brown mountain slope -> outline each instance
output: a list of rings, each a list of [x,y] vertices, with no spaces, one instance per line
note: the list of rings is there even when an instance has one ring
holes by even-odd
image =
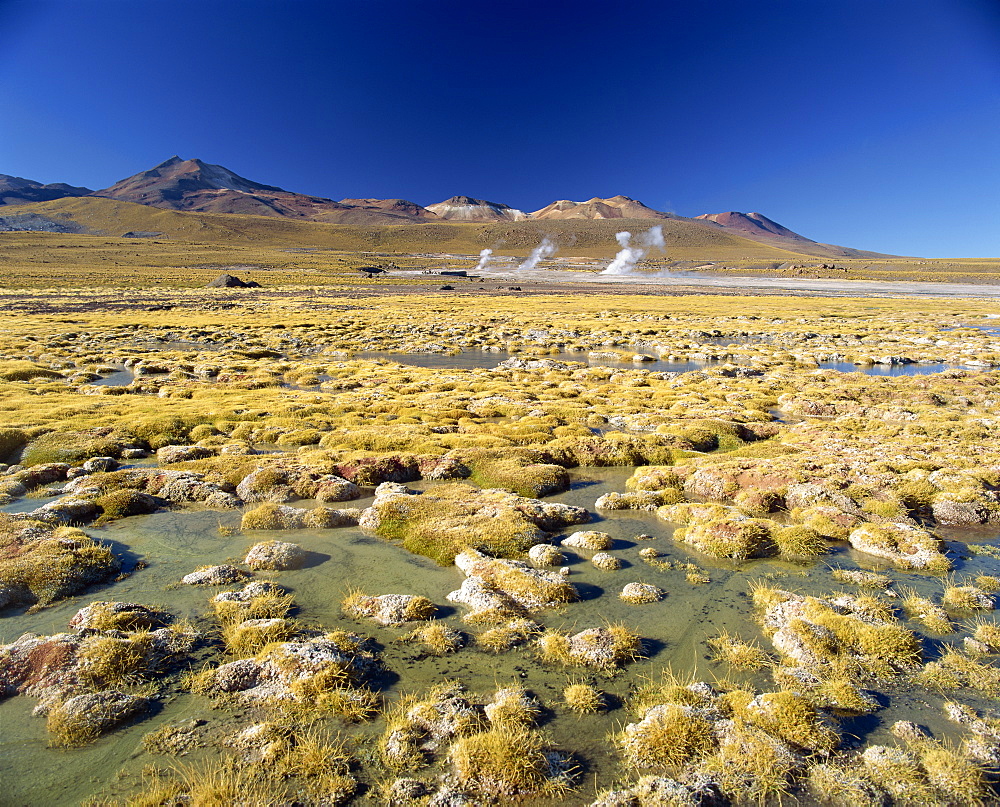
[[[558,245],[562,254],[610,260],[620,248],[614,234],[624,229],[637,234],[649,228],[651,221],[638,219],[471,222],[435,222],[376,225],[329,224],[279,217],[183,212],[94,197],[83,197],[24,205],[18,210],[52,224],[55,231],[70,229],[105,237],[119,237],[127,232],[158,233],[158,238],[185,243],[256,245],[279,248],[300,247],[347,251],[407,254],[420,253],[453,253],[475,255],[486,246],[501,254],[524,257],[546,236]],[[807,256],[733,235],[709,223],[677,218],[660,221],[667,244],[667,260],[804,262]]]
[[[94,192],[90,188],[72,186],[64,183],[44,184],[31,180],[4,174],[0,174],[0,206],[11,205],[17,205],[34,202],[47,201],[68,197],[86,196]]]
[[[196,159],[185,160],[175,156],[151,169],[121,180],[108,188],[95,192],[95,196],[141,204],[159,208],[195,212],[268,216],[334,223],[391,224],[415,220],[421,216],[405,213],[401,208],[390,212],[373,205],[355,206],[336,202],[330,199],[289,192],[277,187],[260,184],[240,176],[219,165],[208,164]]]
[[[720,227],[733,234],[764,243],[770,243],[783,248],[819,257],[851,257],[868,258],[889,257],[878,253],[816,242],[800,235],[757,212],[747,214],[735,211],[729,211],[724,213],[699,215],[694,218]]]
[[[757,212],[746,214],[735,211],[729,211],[724,213],[714,214],[704,214],[694,217],[700,220],[706,220],[714,222],[728,229],[743,232],[752,235],[785,237],[803,240],[808,240]]]
[[[430,224],[444,221],[490,223],[537,221],[553,222],[562,221],[593,222],[603,221],[638,222],[627,227],[633,232],[649,221],[684,221],[701,227],[724,231],[741,239],[811,257],[878,258],[891,256],[811,241],[758,213],[745,214],[736,212],[702,215],[693,220],[653,209],[636,200],[620,195],[604,199],[595,197],[585,202],[558,200],[532,214],[502,204],[459,195],[425,208],[408,200],[356,198],[336,200],[296,193],[249,180],[221,166],[174,156],[153,168],[124,179],[91,195],[166,210],[213,214],[258,216],[299,221],[370,227],[416,223]],[[12,176],[0,175],[0,205],[20,205],[72,197],[85,197],[89,190],[62,184],[46,185]],[[51,225],[35,219],[21,217],[0,229],[45,230]]]
[[[672,215],[651,209],[642,203],[625,196],[619,195],[607,199],[593,198],[585,202],[576,202],[568,200],[559,200],[531,214],[531,218],[543,220],[564,219],[611,219],[618,218],[641,219],[659,219],[676,218]]]
[[[340,204],[366,211],[371,210],[386,215],[393,215],[409,221],[439,221],[440,217],[427,209],[411,201],[400,199],[352,199],[348,198],[340,200]]]

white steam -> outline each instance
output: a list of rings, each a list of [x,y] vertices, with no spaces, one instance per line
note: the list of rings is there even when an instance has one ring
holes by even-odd
[[[489,260],[493,253],[492,249],[486,248],[480,251],[480,259],[474,271],[481,271],[487,268]]]
[[[525,270],[533,270],[540,261],[555,254],[557,247],[548,237],[544,237],[539,245],[533,249],[528,258],[519,265],[518,269]]]
[[[654,247],[662,249],[666,246],[661,225],[656,225],[636,237],[633,244],[631,232],[620,232],[616,234],[616,239],[622,248],[611,263],[601,274],[610,275],[622,275],[629,274],[640,260]]]

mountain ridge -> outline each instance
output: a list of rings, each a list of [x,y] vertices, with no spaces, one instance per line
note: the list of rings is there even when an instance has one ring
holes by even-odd
[[[505,204],[461,195],[425,206],[403,199],[347,198],[339,200],[298,193],[250,180],[220,165],[174,155],[154,167],[125,178],[99,191],[57,183],[46,185],[18,177],[0,175],[0,207],[50,201],[68,197],[103,198],[181,212],[261,216],[330,224],[379,226],[437,222],[480,223],[623,220],[632,222],[683,221],[704,227],[717,228],[746,239],[800,253],[822,257],[876,257],[880,254],[810,240],[759,213],[728,212],[687,217],[655,210],[628,196],[618,195],[607,198],[594,197],[583,202],[561,199],[531,213]]]
[[[10,175],[0,174],[0,206],[47,201],[51,201],[61,198],[92,195],[93,190],[85,187],[73,186],[63,183],[57,183],[43,184],[36,181]]]

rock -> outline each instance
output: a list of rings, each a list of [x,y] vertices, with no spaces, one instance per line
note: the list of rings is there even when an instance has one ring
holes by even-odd
[[[583,549],[593,551],[606,550],[611,548],[612,544],[611,536],[606,533],[595,531],[579,531],[572,534],[560,542],[561,546]]]
[[[206,288],[261,288],[260,284],[255,281],[244,281],[225,272],[206,285]]]
[[[79,610],[70,620],[69,627],[80,633],[114,630],[121,631],[135,631],[163,627],[173,620],[170,614],[137,603],[101,601],[92,603]]]
[[[243,589],[236,591],[229,591],[221,592],[212,598],[213,603],[233,602],[240,603],[248,603],[257,598],[269,595],[279,595],[284,593],[284,589],[276,584],[266,581],[253,581],[246,584]]]
[[[386,797],[389,807],[408,807],[431,793],[427,783],[410,777],[404,777],[394,780],[389,786],[386,793]]]
[[[78,685],[75,663],[76,652],[82,640],[81,635],[74,633],[63,633],[46,636],[26,632],[13,643],[0,646],[0,697],[22,694],[53,700],[58,699],[62,692],[71,690]]]
[[[158,469],[148,469],[143,472],[146,480],[147,492],[176,504],[199,502],[211,507],[234,509],[241,506],[241,502],[235,495],[214,483],[205,481],[204,475],[195,472]]]
[[[619,594],[620,599],[630,604],[643,604],[655,602],[662,600],[665,595],[664,591],[658,587],[653,585],[634,582],[626,585]]]
[[[929,571],[947,571],[951,565],[943,553],[943,543],[933,535],[919,528],[901,524],[864,524],[851,532],[848,539],[853,547],[862,552],[887,559],[901,567],[915,569],[925,569]]]
[[[606,552],[597,552],[591,559],[592,565],[603,571],[615,571],[621,569],[623,565],[621,560]]]
[[[841,509],[848,508],[853,509],[853,504],[849,498],[838,492],[830,491],[817,483],[801,483],[797,484],[790,484],[785,491],[785,501],[788,509],[813,507],[814,505],[835,506]]]
[[[206,693],[233,693],[241,702],[252,703],[283,701],[302,702],[303,693],[295,684],[321,676],[357,683],[373,673],[377,665],[377,658],[367,647],[367,641],[359,635],[340,632],[309,640],[274,643],[254,659],[242,659],[224,664],[215,669],[204,684]]]
[[[585,508],[553,502],[546,502],[536,499],[513,496],[512,505],[521,512],[538,527],[548,532],[554,532],[571,525],[583,524],[590,520],[590,514]]]
[[[283,469],[264,467],[253,471],[245,477],[236,487],[236,495],[245,503],[267,502],[286,502],[297,498],[289,481],[287,472]]]
[[[584,629],[569,637],[568,654],[581,665],[606,670],[616,668],[623,662],[641,655],[641,641],[630,642],[628,646],[623,646],[621,637],[614,631],[604,627]]]
[[[985,643],[970,636],[963,637],[963,645],[968,652],[978,655],[985,655],[991,652],[990,646]]]
[[[632,786],[623,790],[614,790],[603,793],[590,807],[640,807],[640,805],[663,805],[663,807],[700,807],[717,803],[717,790],[713,787],[689,786],[670,778],[655,776],[643,776]]]
[[[595,505],[596,509],[615,510],[635,510],[654,511],[662,506],[672,504],[682,500],[683,496],[680,492],[674,489],[669,488],[661,490],[643,490],[623,493],[617,492],[610,492],[603,495],[596,500]]]
[[[434,487],[423,493],[415,493],[402,486],[379,485],[372,506],[363,511],[358,525],[366,531],[402,541],[404,545],[443,564],[449,564],[465,546],[499,555],[509,555],[524,552],[546,539],[545,531],[554,531],[590,518],[585,509],[523,497],[499,489],[481,489],[455,482]]]
[[[336,465],[335,470],[340,476],[361,486],[376,486],[384,482],[404,483],[418,480],[420,476],[418,461],[413,457],[401,455],[387,455],[383,456],[365,457]]]
[[[484,711],[486,717],[493,725],[502,726],[507,721],[522,723],[529,723],[534,721],[541,712],[538,702],[532,697],[527,692],[523,687],[515,685],[501,688],[496,691],[489,703],[485,704]]]
[[[813,650],[817,646],[837,647],[839,643],[835,635],[829,629],[801,618],[793,625],[785,625],[772,635],[771,640],[776,650],[784,656],[796,663],[813,667],[821,665],[825,660]]]
[[[529,549],[528,556],[531,561],[540,565],[553,566],[559,565],[563,562],[564,558],[563,554],[554,546],[550,544],[537,544]]]
[[[553,370],[564,371],[570,369],[570,365],[564,362],[548,359],[525,359],[512,357],[501,362],[496,366],[495,370],[507,370],[511,369],[526,370],[541,370],[546,371]],[[575,363],[578,367],[580,363]]]
[[[216,669],[212,686],[213,690],[227,693],[247,690],[257,686],[260,680],[262,667],[255,659],[242,659],[222,665]]]
[[[189,585],[229,585],[241,582],[251,576],[248,572],[231,565],[226,564],[200,568],[182,578],[181,583]]]
[[[80,524],[89,522],[97,518],[101,513],[101,508],[93,500],[70,495],[44,505],[23,516],[26,518],[33,519],[51,524]]]
[[[13,474],[15,479],[28,489],[66,480],[70,466],[65,463],[46,463],[35,465],[27,469],[20,470]]]
[[[894,736],[908,743],[922,741],[930,738],[931,734],[927,729],[913,722],[909,721],[899,720],[892,724],[890,731]]]
[[[218,452],[220,456],[251,456],[260,454],[251,444],[245,442],[237,441],[219,447]]]
[[[111,457],[93,457],[83,463],[82,468],[86,473],[109,472],[118,468],[119,464],[117,460]]]
[[[673,537],[708,555],[715,557],[743,560],[777,554],[777,548],[771,539],[772,528],[777,526],[774,522],[767,519],[755,519],[731,511],[719,517],[693,521],[685,528],[676,530]]]
[[[337,528],[358,525],[362,511],[354,508],[338,509],[320,507],[305,509],[270,503],[265,503],[254,509],[245,512],[241,521],[241,529],[246,530],[258,529],[267,530],[278,530],[312,528],[317,529]]]
[[[892,619],[888,622],[875,618],[855,596],[844,594],[831,598],[808,597],[777,589],[769,589],[766,606],[761,618],[762,625],[775,647],[793,666],[820,667],[847,661],[853,664],[862,664],[871,669],[909,670],[920,662],[921,647],[916,635]]]
[[[468,478],[472,472],[465,464],[453,458],[447,457],[431,457],[417,461],[421,478],[427,480],[442,481]]]
[[[216,450],[207,447],[196,445],[168,445],[157,449],[157,460],[160,465],[164,465],[201,459],[216,456]]]
[[[946,499],[936,499],[931,506],[933,517],[938,524],[946,526],[963,526],[987,523],[991,518],[991,512],[981,502],[959,502]]]
[[[359,595],[350,598],[345,605],[345,610],[352,615],[371,618],[381,625],[394,626],[413,621],[424,621],[432,618],[437,608],[424,596],[400,594],[387,594],[376,596]]]
[[[361,497],[361,489],[355,484],[337,475],[326,475],[319,478],[314,498],[322,502],[337,502],[353,500]]]
[[[447,595],[447,600],[468,605],[473,611],[464,618],[474,621],[478,614],[490,611],[519,613],[523,611],[556,606],[579,599],[576,589],[558,574],[550,571],[537,569],[526,563],[512,560],[490,558],[474,550],[469,550],[456,556],[454,564],[468,576],[460,589]]]
[[[297,544],[278,541],[268,541],[254,545],[249,551],[244,562],[253,570],[289,570],[301,568],[309,554]]]
[[[49,728],[54,736],[53,743],[59,745],[82,745],[95,739],[103,733],[147,708],[150,702],[147,698],[131,695],[115,689],[101,692],[81,694],[70,698],[50,710],[48,722]]]

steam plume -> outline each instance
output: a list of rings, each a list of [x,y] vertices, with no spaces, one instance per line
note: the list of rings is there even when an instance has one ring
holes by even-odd
[[[657,224],[635,238],[636,242],[632,243],[632,234],[628,232],[620,232],[616,234],[616,239],[622,248],[611,263],[601,274],[612,275],[622,275],[629,274],[640,260],[654,247],[662,249],[666,246],[661,226]]]
[[[532,270],[543,259],[547,258],[555,254],[557,247],[546,235],[542,240],[538,246],[532,250],[528,258],[519,265],[518,269],[523,269]]]
[[[480,251],[480,259],[474,271],[481,271],[486,269],[489,262],[489,260],[493,253],[492,249],[486,248]]]

